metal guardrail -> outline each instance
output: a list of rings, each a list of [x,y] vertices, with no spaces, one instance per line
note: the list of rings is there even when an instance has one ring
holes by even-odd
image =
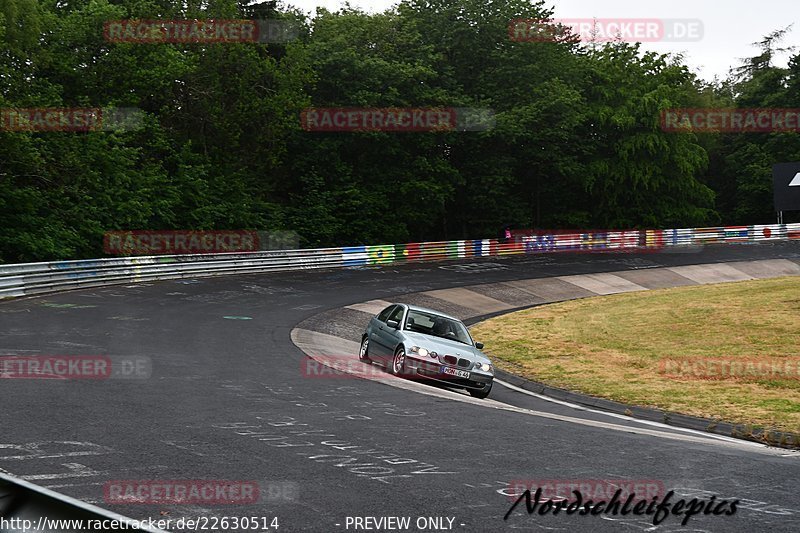
[[[0,299],[46,294],[65,290],[149,281],[309,269],[353,267],[525,254],[554,253],[572,251],[598,252],[639,251],[678,251],[688,247],[713,243],[735,243],[800,239],[800,224],[770,225],[652,230],[569,232],[529,232],[515,236],[513,242],[501,243],[494,239],[467,240],[334,248],[210,254],[133,257],[0,265]],[[37,523],[40,517],[75,519],[105,519],[128,520],[123,517],[9,476],[0,474],[0,517],[26,519]],[[0,533],[23,530],[19,528],[0,526]],[[66,527],[61,531],[72,531],[77,529]],[[142,531],[160,531],[141,527]]]
[[[648,230],[576,232],[531,232],[516,235],[513,242],[501,243],[494,239],[447,241],[351,247],[189,255],[166,255],[0,265],[0,299],[45,294],[66,290],[139,282],[238,274],[420,262],[467,258],[574,251],[600,252],[649,250],[654,251],[717,243],[735,243],[800,239],[800,223],[794,224]]]
[[[115,530],[136,531],[151,533],[163,533],[163,530],[151,527],[144,521],[137,521],[38,486],[23,480],[0,473],[0,533],[18,533],[36,531],[47,532],[91,530],[96,531],[111,531]]]

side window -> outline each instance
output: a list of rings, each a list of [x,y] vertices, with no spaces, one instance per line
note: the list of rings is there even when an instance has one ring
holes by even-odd
[[[378,320],[385,323],[387,320],[391,312],[395,309],[396,305],[390,305],[390,306],[383,310],[377,317]]]
[[[396,308],[391,314],[388,319],[389,320],[396,320],[399,324],[402,320],[404,309],[402,306],[397,306]]]

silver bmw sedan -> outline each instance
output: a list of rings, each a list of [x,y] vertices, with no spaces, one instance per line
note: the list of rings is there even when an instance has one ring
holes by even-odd
[[[491,391],[494,375],[493,363],[480,351],[484,344],[473,341],[466,326],[458,319],[436,311],[411,305],[397,303],[389,306],[371,319],[362,337],[359,358],[366,363],[374,362],[387,368],[392,374],[403,377],[418,378],[436,381],[454,387],[465,389],[474,397],[486,398]]]

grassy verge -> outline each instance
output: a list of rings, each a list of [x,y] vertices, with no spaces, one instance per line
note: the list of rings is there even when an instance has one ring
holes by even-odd
[[[486,351],[501,369],[552,385],[626,403],[787,431],[800,432],[800,277],[784,278],[669,289],[592,298],[544,306],[491,319],[472,327],[473,337],[486,343]]]

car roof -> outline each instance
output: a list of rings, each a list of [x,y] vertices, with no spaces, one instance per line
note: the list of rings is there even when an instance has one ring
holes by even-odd
[[[461,322],[461,320],[457,318],[443,312],[419,306],[398,302],[398,304],[406,306],[409,310],[413,310],[436,315],[440,316]]]

